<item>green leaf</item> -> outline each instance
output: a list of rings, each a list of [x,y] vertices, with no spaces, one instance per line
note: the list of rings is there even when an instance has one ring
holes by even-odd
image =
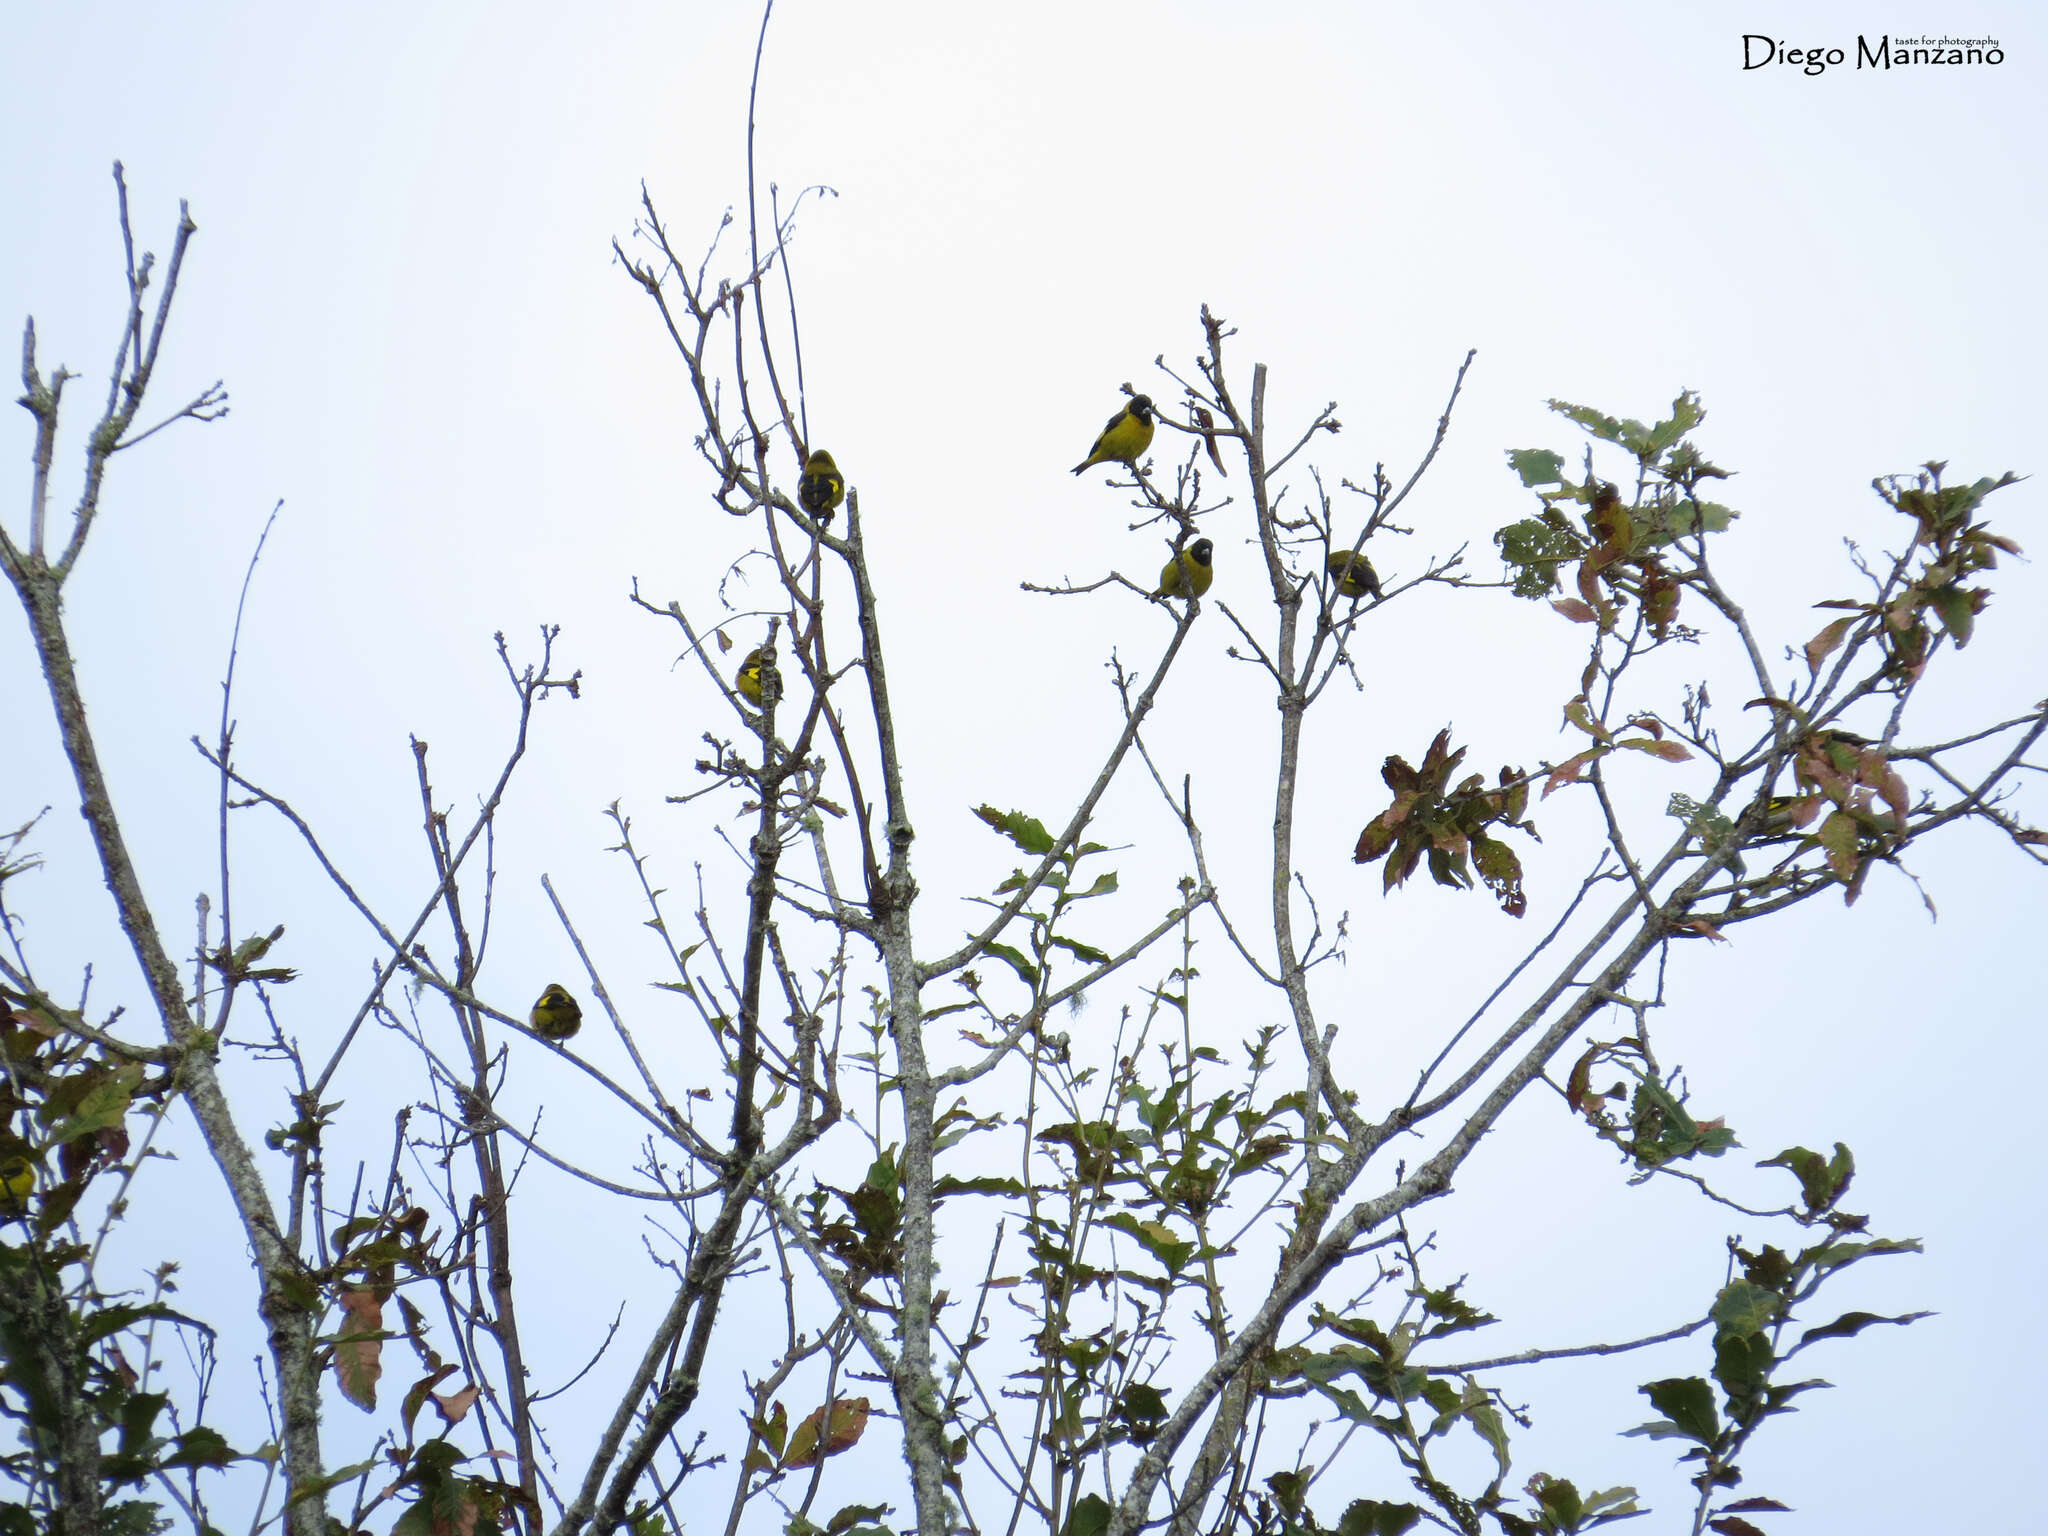
[[[1933,594],[1932,601],[1945,629],[1954,640],[1958,649],[1965,647],[1972,635],[1981,593],[1971,589],[1945,588]]]
[[[214,1331],[203,1324],[159,1303],[138,1305],[118,1305],[103,1307],[82,1321],[78,1330],[78,1341],[82,1344],[89,1344],[123,1331],[139,1320],[170,1321],[193,1327],[210,1334]]]
[[[1831,1243],[1811,1253],[1811,1262],[1814,1269],[1823,1270],[1839,1268],[1867,1257],[1906,1253],[1917,1254],[1923,1250],[1918,1240],[1896,1240],[1878,1239],[1865,1242]]]
[[[144,1068],[140,1062],[129,1062],[107,1070],[96,1077],[80,1098],[74,1112],[51,1127],[50,1141],[59,1143],[120,1127],[125,1118],[134,1092],[141,1084]]]
[[[199,1426],[176,1437],[177,1450],[161,1460],[161,1467],[222,1467],[240,1458],[216,1430],[205,1426]]]
[[[1612,1519],[1641,1512],[1636,1507],[1637,1491],[1634,1487],[1624,1485],[1586,1495],[1584,1506],[1585,1513],[1596,1518]]]
[[[1062,1530],[1062,1536],[1101,1536],[1107,1529],[1113,1508],[1101,1496],[1090,1493],[1076,1501]]]
[[[1847,1146],[1838,1142],[1832,1158],[1825,1159],[1809,1149],[1795,1146],[1759,1163],[1758,1167],[1782,1167],[1793,1173],[1800,1183],[1804,1202],[1810,1211],[1819,1212],[1831,1208],[1846,1191],[1854,1175],[1854,1158]]]
[[[1409,1293],[1421,1300],[1426,1315],[1440,1320],[1423,1329],[1419,1338],[1431,1339],[1487,1326],[1499,1320],[1495,1316],[1475,1307],[1457,1295],[1459,1285],[1453,1284],[1438,1290],[1417,1289]]]
[[[1694,429],[1705,417],[1697,396],[1693,391],[1683,391],[1673,400],[1671,416],[1650,430],[1646,444],[1652,457],[1659,456]]]
[[[848,1505],[843,1507],[832,1516],[825,1528],[829,1536],[837,1536],[854,1526],[878,1521],[892,1510],[892,1505]]]
[[[1019,950],[1012,946],[996,942],[986,944],[986,951],[1009,965],[1027,985],[1035,989],[1039,980],[1039,971]]]
[[[1190,1239],[1182,1239],[1165,1223],[1141,1221],[1130,1212],[1120,1212],[1107,1219],[1106,1225],[1131,1237],[1172,1275],[1178,1274],[1194,1254],[1196,1243]]]
[[[1553,398],[1547,402],[1550,409],[1566,417],[1600,439],[1624,446],[1624,423],[1589,407],[1578,406],[1562,400]],[[1633,422],[1639,432],[1646,430]]]
[[[932,1197],[935,1201],[955,1194],[977,1194],[1022,1197],[1029,1193],[1028,1188],[1017,1178],[993,1175],[964,1178],[947,1175],[934,1180]]]
[[[1643,1385],[1639,1390],[1650,1398],[1653,1406],[1667,1417],[1679,1433],[1704,1445],[1712,1445],[1720,1433],[1720,1426],[1711,1388],[1705,1380],[1697,1377],[1664,1379]]]
[[[1019,812],[1003,812],[987,804],[975,808],[974,815],[1006,836],[1021,850],[1034,856],[1041,857],[1053,851],[1055,840],[1039,820]]]
[[[1538,518],[1520,520],[1495,531],[1494,539],[1504,563],[1513,570],[1512,590],[1518,597],[1541,598],[1557,588],[1558,567],[1585,554],[1586,542],[1567,528],[1559,528]]]
[[[1421,1510],[1414,1504],[1385,1502],[1371,1499],[1359,1499],[1347,1506],[1336,1527],[1336,1536],[1403,1536],[1417,1525],[1421,1518]]]
[[[1552,450],[1509,450],[1506,455],[1510,466],[1519,476],[1524,487],[1563,483],[1563,457]]]
[[[1849,881],[1855,874],[1859,863],[1857,822],[1847,811],[1836,809],[1822,822],[1816,836],[1826,854],[1830,869],[1840,880]]]
[[[1112,957],[1104,951],[1082,943],[1059,936],[1051,936],[1048,941],[1051,947],[1060,949],[1091,965],[1107,965]]]
[[[1476,1432],[1488,1443],[1494,1454],[1499,1469],[1495,1484],[1506,1477],[1510,1467],[1510,1454],[1508,1436],[1498,1408],[1489,1400],[1474,1405],[1468,1409],[1468,1416]]]
[[[1569,1479],[1549,1477],[1539,1473],[1531,1479],[1529,1490],[1545,1513],[1549,1515],[1557,1528],[1567,1531],[1576,1530],[1584,1512],[1584,1503],[1575,1486]]]
[[[1290,1517],[1300,1515],[1311,1468],[1277,1471],[1265,1479],[1266,1485],[1272,1492],[1281,1509]]]
[[[1745,1280],[1736,1280],[1723,1288],[1718,1294],[1711,1310],[1710,1315],[1720,1331],[1747,1335],[1760,1332],[1776,1321],[1783,1299],[1770,1290]]]
[[[288,1502],[295,1503],[319,1496],[340,1485],[360,1476],[378,1465],[378,1460],[374,1458],[337,1469],[315,1479],[311,1479],[293,1488]]]
[[[1859,1311],[1851,1311],[1826,1324],[1806,1330],[1801,1336],[1800,1347],[1822,1339],[1840,1337],[1850,1337],[1875,1324],[1907,1325],[1936,1314],[1924,1311],[1900,1315],[1882,1315]]]
[[[1769,1339],[1764,1333],[1741,1334],[1724,1331],[1716,1336],[1714,1347],[1715,1360],[1714,1375],[1730,1398],[1730,1413],[1739,1413],[1739,1401],[1753,1397],[1764,1387],[1775,1358]]]

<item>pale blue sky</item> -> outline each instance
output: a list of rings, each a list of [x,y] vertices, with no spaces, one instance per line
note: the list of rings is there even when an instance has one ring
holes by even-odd
[[[963,811],[983,799],[1052,815],[1113,714],[1100,663],[1152,643],[1156,614],[1025,597],[1015,582],[1158,567],[1112,492],[1066,474],[1128,381],[1193,355],[1202,302],[1238,325],[1237,360],[1270,362],[1278,420],[1339,400],[1345,429],[1323,461],[1352,478],[1413,461],[1467,346],[1480,352],[1448,445],[1385,572],[1470,541],[1476,571],[1493,574],[1488,533],[1526,510],[1500,451],[1577,441],[1542,405],[1555,395],[1646,418],[1691,386],[1743,520],[1722,558],[1777,648],[1820,627],[1807,603],[1851,589],[1839,541],[1893,536],[1867,481],[1939,456],[1971,476],[2042,463],[2048,39],[2033,7],[1498,5],[839,5],[783,0],[771,34],[758,144],[764,179],[838,190],[805,216],[795,248],[813,425],[861,490],[923,806],[924,929],[935,947],[1002,859]],[[558,621],[587,696],[550,705],[506,824],[497,983],[510,1003],[574,968],[534,882],[550,870],[627,992],[650,964],[600,810],[623,796],[677,884],[719,850],[660,796],[685,787],[717,702],[624,596],[631,580],[707,614],[736,535],[708,508],[676,362],[611,253],[646,183],[687,252],[741,196],[750,5],[18,6],[0,66],[0,323],[36,315],[44,363],[79,369],[71,448],[113,345],[121,298],[109,163],[126,161],[139,240],[165,252],[181,195],[199,224],[158,390],[166,405],[224,377],[234,414],[123,456],[69,607],[113,780],[168,927],[212,877],[212,784],[186,738],[210,731],[242,566],[273,502],[286,502],[252,597],[238,703],[243,761],[330,831],[376,898],[412,902],[423,888],[408,730],[432,742],[442,799],[466,807],[498,760],[508,711],[489,636]],[[2043,1167],[2027,1095],[2041,1073],[2041,877],[1987,837],[1963,836],[1920,865],[1941,923],[1896,879],[1687,959],[1680,1029],[1701,1103],[1738,1126],[1750,1157],[1846,1139],[1865,1170],[1851,1205],[1930,1249],[1861,1283],[1853,1304],[1941,1317],[1844,1345],[1816,1367],[1843,1386],[1762,1439],[1749,1484],[1800,1508],[1812,1530],[1997,1530],[2039,1466]],[[1333,830],[1318,896],[1353,913],[1352,958],[1329,995],[1365,1082],[1380,1055],[1405,1065],[1523,935],[1471,898],[1418,890],[1390,903],[1346,858],[1390,750],[1415,755],[1448,718],[1482,765],[1574,751],[1554,730],[1582,637],[1502,595],[1390,609],[1364,696],[1330,709],[1310,814]],[[1531,1099],[1431,1219],[1501,1327],[1480,1353],[1668,1327],[1717,1283],[1721,1221],[1659,1191],[1632,1191],[1553,1101]],[[10,724],[0,823],[52,804],[37,942],[128,996],[19,623],[0,617],[0,716]],[[1253,891],[1264,811],[1230,823],[1231,804],[1261,797],[1270,705],[1224,651],[1220,615],[1168,693],[1156,745],[1197,772],[1220,874]],[[1612,1436],[1647,1415],[1633,1382],[1704,1367],[1698,1352],[1584,1372],[1556,1405],[1529,1379],[1538,1425],[1516,1465],[1644,1487],[1670,1516],[1680,1490],[1667,1447]],[[303,1030],[350,1003],[370,951],[284,843],[250,825],[243,908],[293,922]],[[2016,561],[1928,732],[2048,694],[2040,572]],[[1845,48],[1885,30],[1997,36],[2004,65],[1941,71],[1741,69],[1742,33]],[[619,1299],[599,1264],[634,1264],[639,1230],[589,1232],[546,1258],[567,1320],[546,1361],[581,1361]],[[1532,924],[1569,878],[1574,809],[1551,803]],[[1992,518],[2032,550],[2048,545],[2038,481],[1994,500]],[[208,1284],[245,1285],[239,1237],[188,1258],[195,1311]],[[1678,1244],[1683,1289],[1610,1290],[1636,1257]],[[1217,535],[1218,597],[1256,597],[1241,530]],[[0,437],[10,528],[26,495],[27,416]],[[1128,839],[1164,837],[1147,791],[1112,800]],[[1686,784],[1645,774],[1644,806]]]

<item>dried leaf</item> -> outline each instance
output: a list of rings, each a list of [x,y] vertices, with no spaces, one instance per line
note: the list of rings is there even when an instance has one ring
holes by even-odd
[[[1605,748],[1595,747],[1579,754],[1552,768],[1545,782],[1541,797],[1546,798],[1556,789],[1565,784],[1578,782],[1584,769],[1604,753]]]
[[[1213,417],[1205,407],[1195,406],[1194,413],[1200,425],[1204,429],[1203,436],[1207,455],[1219,474],[1227,477],[1227,469],[1217,449],[1215,435],[1210,429],[1213,425]]]
[[[451,1427],[460,1422],[479,1397],[479,1388],[473,1384],[454,1393],[445,1395],[433,1394],[433,1400],[445,1423]]]
[[[1643,752],[1664,761],[1674,763],[1688,761],[1693,754],[1681,743],[1674,741],[1640,740],[1631,739],[1617,744]]]
[[[865,1430],[870,1411],[870,1403],[866,1397],[841,1399],[815,1410],[802,1421],[791,1436],[788,1451],[782,1463],[787,1468],[809,1468],[822,1458],[843,1452],[858,1442]]]
[[[1850,615],[1832,621],[1810,640],[1804,649],[1811,675],[1817,675],[1826,657],[1840,646],[1857,619],[1858,615]]]
[[[345,1317],[336,1346],[334,1359],[337,1381],[345,1398],[367,1412],[375,1409],[376,1387],[382,1371],[381,1350],[383,1336],[382,1303],[374,1289],[344,1289],[337,1297]]]

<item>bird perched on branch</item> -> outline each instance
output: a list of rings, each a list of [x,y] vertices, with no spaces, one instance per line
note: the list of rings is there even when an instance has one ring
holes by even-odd
[[[1326,571],[1341,594],[1346,598],[1357,600],[1368,595],[1378,599],[1382,594],[1380,579],[1363,553],[1347,550],[1331,551],[1326,562]]]
[[[1155,597],[1199,597],[1208,591],[1213,581],[1212,540],[1199,537],[1170,559],[1162,569]]]
[[[830,453],[820,449],[812,452],[805,462],[798,488],[798,503],[821,522],[829,523],[835,510],[845,498],[845,482]]]
[[[764,704],[763,671],[767,656],[767,647],[761,647],[749,652],[735,675],[734,686],[741,696],[758,707]]]
[[[25,1156],[15,1155],[0,1161],[0,1210],[18,1210],[34,1191],[36,1182],[34,1167]]]
[[[564,1041],[574,1036],[580,1028],[582,1016],[580,1006],[566,989],[558,983],[550,983],[533,1006],[528,1020],[534,1031],[550,1041]]]
[[[1077,476],[1096,464],[1107,462],[1122,462],[1134,467],[1153,439],[1156,417],[1153,403],[1147,395],[1134,395],[1123,409],[1111,417],[1095,441],[1087,458],[1072,471]]]

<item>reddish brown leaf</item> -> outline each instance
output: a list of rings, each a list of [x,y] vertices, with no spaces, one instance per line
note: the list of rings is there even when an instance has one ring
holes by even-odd
[[[454,1393],[445,1395],[434,1394],[432,1399],[445,1423],[451,1427],[460,1422],[477,1400],[479,1389],[473,1384]]]
[[[1856,621],[1856,615],[1851,615],[1831,621],[1806,644],[1805,653],[1811,675],[1817,675],[1826,657],[1839,647]]]
[[[865,1397],[841,1399],[815,1410],[803,1420],[792,1435],[783,1465],[790,1468],[809,1468],[822,1458],[843,1452],[858,1442],[865,1430],[870,1411],[869,1400]]]
[[[1805,717],[1803,711],[1788,701],[1769,696],[1765,696],[1749,701],[1743,706],[1744,710],[1755,708],[1767,708],[1791,716],[1795,723],[1803,723]]]
[[[335,1350],[335,1372],[343,1397],[366,1411],[375,1410],[376,1387],[381,1374],[381,1348],[383,1336],[382,1303],[374,1289],[344,1289],[338,1298],[344,1317]]]
[[[1895,829],[1905,831],[1909,807],[1908,791],[1902,778],[1888,762],[1882,765],[1880,779],[1878,787],[1893,815]]]
[[[1597,1097],[1590,1092],[1590,1070],[1599,1055],[1606,1047],[1604,1042],[1596,1042],[1585,1050],[1575,1063],[1569,1075],[1566,1093],[1568,1104],[1574,1112],[1587,1113],[1589,1104]]]
[[[1589,528],[1602,545],[1587,559],[1587,564],[1595,569],[1603,569],[1626,556],[1633,539],[1632,521],[1614,486],[1603,482],[1595,491],[1588,517]]]
[[[455,1374],[457,1366],[449,1364],[443,1364],[432,1370],[430,1374],[415,1382],[408,1390],[402,1403],[401,1416],[409,1439],[418,1413],[432,1394],[432,1389],[448,1376]]]
[[[1205,407],[1195,406],[1194,414],[1203,430],[1204,444],[1209,458],[1219,474],[1227,476],[1227,470],[1218,452],[1214,433],[1209,430],[1213,425],[1213,417]]]
[[[1663,761],[1675,763],[1689,760],[1692,755],[1689,749],[1680,742],[1630,739],[1617,744],[1622,746],[1644,752]]]
[[[1574,623],[1597,623],[1598,615],[1594,608],[1589,604],[1578,599],[1565,598],[1552,601],[1551,606],[1562,615]]]
[[[1576,586],[1582,597],[1597,610],[1603,606],[1599,589],[1598,567],[1593,566],[1591,556],[1579,563],[1576,580]]]
[[[1604,753],[1605,748],[1595,747],[1576,755],[1551,769],[1542,792],[1542,798],[1547,798],[1550,793],[1565,784],[1578,782],[1584,769]]]
[[[1644,616],[1658,639],[1664,639],[1676,617],[1679,605],[1681,588],[1677,580],[1653,564],[1647,567],[1642,597]]]

